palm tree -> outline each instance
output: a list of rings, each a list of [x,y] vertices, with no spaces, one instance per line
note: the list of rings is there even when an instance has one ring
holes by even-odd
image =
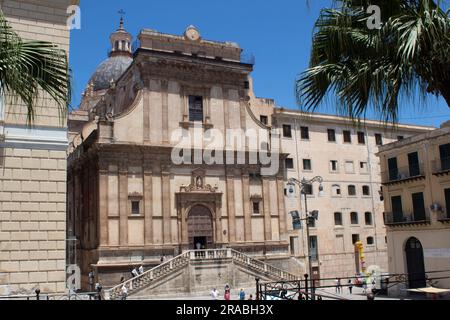
[[[374,111],[386,121],[396,122],[398,118],[399,102],[403,98],[414,103],[417,97],[422,103],[428,94],[441,95],[450,107],[450,20],[448,16],[449,11],[443,12],[442,1],[422,0],[333,0],[333,8],[322,9],[315,26],[309,69],[300,74],[296,82],[296,94],[299,105],[306,111],[314,111],[333,92],[336,99],[337,112],[355,119],[365,117],[370,110]],[[377,5],[381,10],[381,29],[369,28],[367,23],[372,14],[367,12],[368,5]]]
[[[66,53],[50,42],[38,41],[28,41],[22,40],[5,19],[3,12],[0,9],[0,98],[6,98],[10,101],[15,102],[22,101],[27,108],[27,125],[33,124],[36,112],[36,102],[42,92],[46,92],[57,102],[60,119],[64,119],[67,113],[67,108],[71,98],[69,70]]]

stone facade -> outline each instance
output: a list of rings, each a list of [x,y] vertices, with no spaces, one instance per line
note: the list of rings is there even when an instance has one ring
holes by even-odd
[[[66,243],[66,208],[67,126],[60,118],[55,102],[43,94],[36,107],[36,116],[33,129],[26,128],[26,107],[19,103],[12,105],[0,103],[0,136],[4,136],[0,143],[0,295],[31,293],[37,287],[43,292],[52,293],[65,291]],[[0,6],[10,24],[19,35],[25,39],[51,41],[68,52],[69,48],[69,31],[66,26],[68,16],[66,7],[78,1],[39,1],[29,0],[19,1],[1,0]]]
[[[410,288],[425,287],[431,284],[425,281],[425,273],[429,279],[440,278],[433,285],[439,288],[450,288],[450,275],[448,271],[450,263],[450,167],[449,163],[450,155],[450,128],[447,122],[442,128],[382,147],[378,154],[381,160],[382,176],[385,204],[385,221],[387,229],[389,272],[393,274],[411,274],[403,278],[403,282],[391,289],[389,294],[396,295],[405,294],[405,286]],[[448,272],[430,273],[436,271],[446,271]]]

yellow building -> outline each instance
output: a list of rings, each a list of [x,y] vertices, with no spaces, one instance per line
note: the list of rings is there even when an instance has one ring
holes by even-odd
[[[423,287],[430,285],[441,288],[450,288],[450,272],[437,272],[449,270],[450,264],[450,126],[448,122],[439,129],[380,147],[379,156],[381,160],[383,190],[385,205],[385,222],[387,229],[389,273],[406,274],[405,283],[400,283],[391,289],[391,294],[405,294],[404,289]]]

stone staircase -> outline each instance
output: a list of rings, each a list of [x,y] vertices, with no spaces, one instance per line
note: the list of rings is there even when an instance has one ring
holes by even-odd
[[[256,276],[260,276],[275,281],[294,281],[299,279],[299,277],[239,252],[232,249],[218,249],[216,250],[204,250],[188,251],[152,269],[113,288],[105,290],[104,298],[108,300],[116,300],[122,298],[122,287],[125,286],[128,291],[128,295],[132,295],[137,292],[152,285],[156,285],[160,282],[172,275],[184,269],[189,267],[191,263],[199,263],[229,260],[235,265],[251,272]]]

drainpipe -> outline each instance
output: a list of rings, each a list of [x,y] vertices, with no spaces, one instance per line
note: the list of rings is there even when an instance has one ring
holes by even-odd
[[[371,149],[369,141],[369,134],[367,129],[365,130],[366,134],[366,142],[368,154],[368,161],[369,177],[369,181],[372,191],[371,189],[372,195],[371,199],[372,205],[372,218],[374,226],[375,232],[375,242],[376,256],[378,256],[379,245],[378,244],[377,222],[375,208],[375,202],[374,197],[377,193],[378,195],[378,190],[375,190],[374,185],[375,184],[373,180],[373,169],[371,157]]]

